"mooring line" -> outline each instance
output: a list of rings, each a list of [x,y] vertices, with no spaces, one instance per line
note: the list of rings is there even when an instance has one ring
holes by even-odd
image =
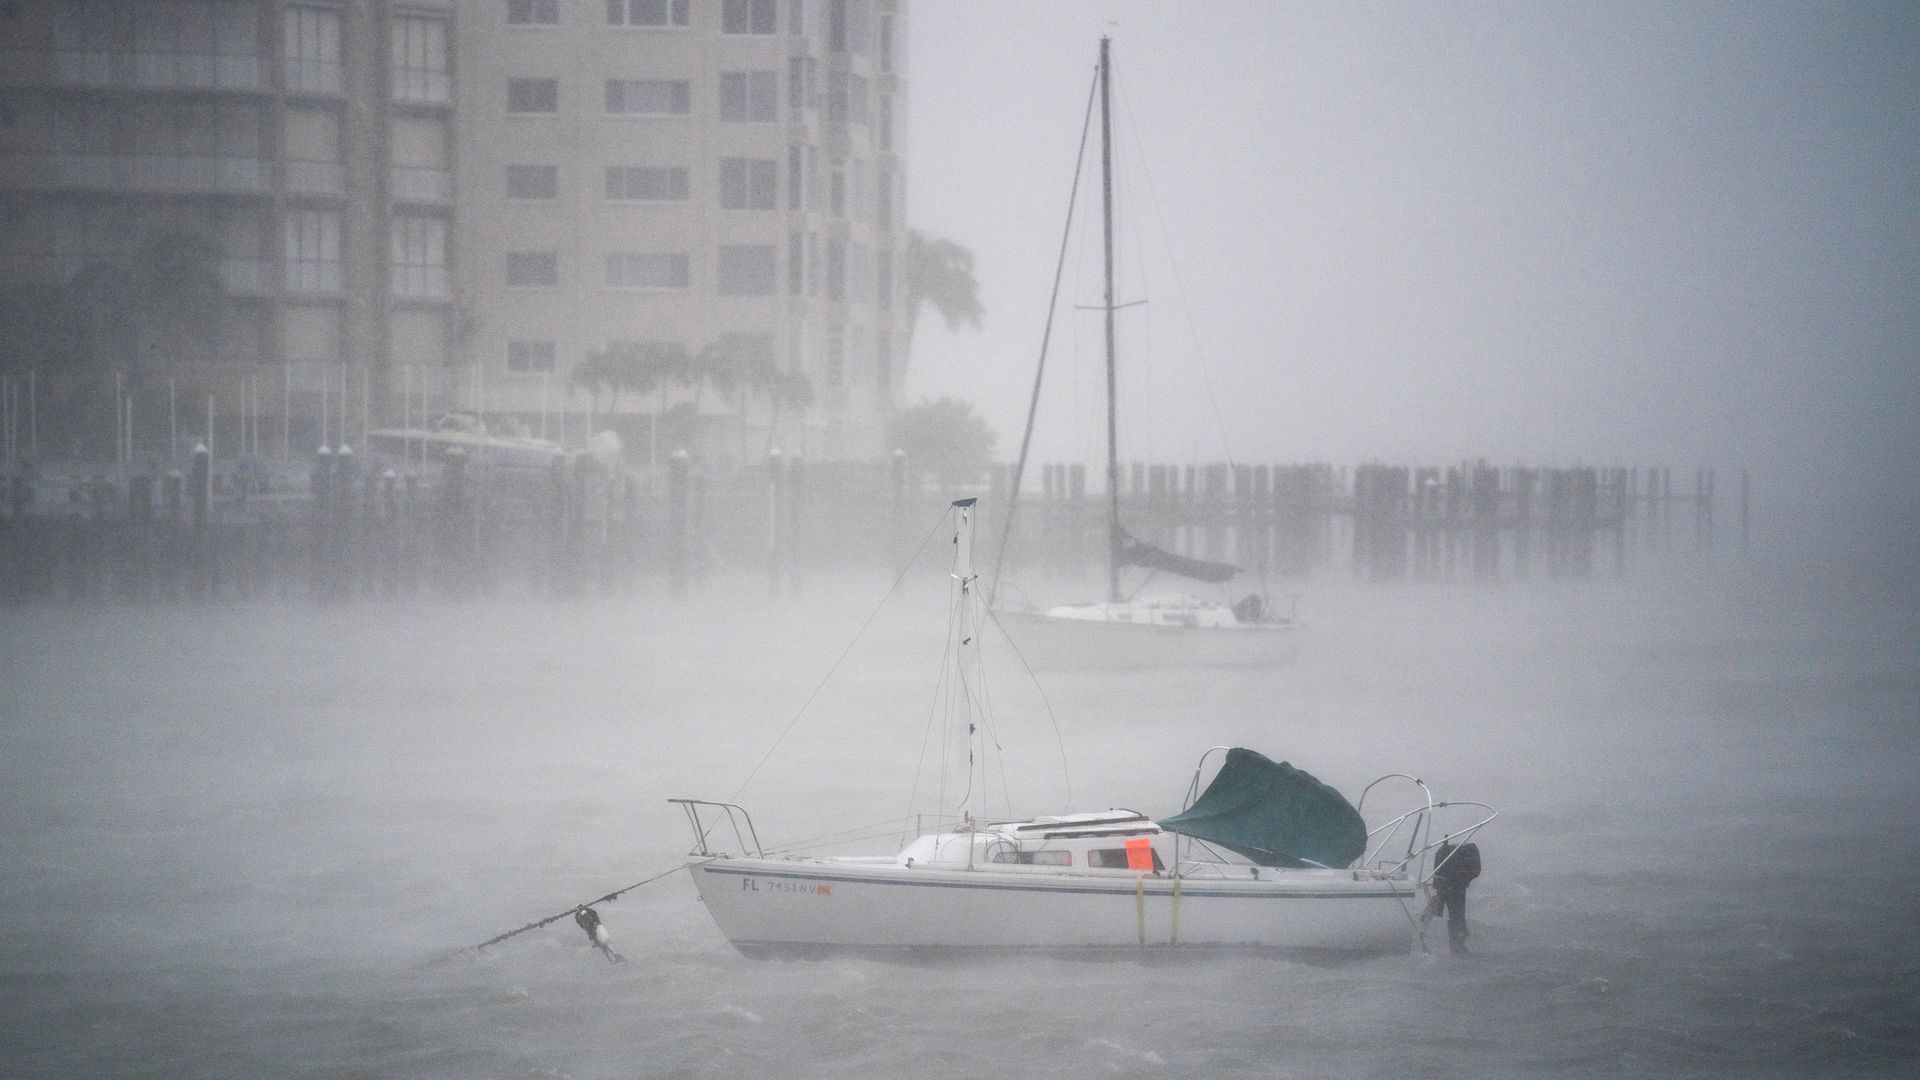
[[[594,905],[613,902],[624,894],[688,868],[692,864],[682,864],[665,871],[562,911],[473,945],[456,948],[434,962],[444,961],[465,953],[479,951],[526,932],[544,927],[562,919],[574,916],[576,912]]]

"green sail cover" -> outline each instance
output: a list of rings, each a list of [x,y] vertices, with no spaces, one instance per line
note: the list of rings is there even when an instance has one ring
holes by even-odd
[[[1276,763],[1251,749],[1230,748],[1224,763],[1206,790],[1188,811],[1157,822],[1164,828],[1219,845],[1266,866],[1301,867],[1310,862],[1337,868],[1346,868],[1365,853],[1368,831],[1359,813],[1338,791],[1285,762]]]

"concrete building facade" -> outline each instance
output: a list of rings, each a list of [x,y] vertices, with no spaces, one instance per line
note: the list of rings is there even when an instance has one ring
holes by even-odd
[[[310,441],[316,388],[362,412],[359,425],[418,420],[425,410],[480,411],[495,428],[515,423],[578,443],[591,424],[619,429],[636,458],[668,419],[672,437],[706,456],[757,458],[772,444],[819,459],[878,456],[898,389],[907,313],[902,305],[905,0],[134,0],[0,0],[0,285],[68,286],[91,268],[129,266],[156,234],[188,231],[212,244],[225,294],[220,327],[164,358],[169,371],[193,369],[235,410],[241,383],[287,392],[292,446]],[[693,359],[690,375],[646,395],[574,378],[577,367],[608,347],[676,352]],[[702,376],[720,354],[754,358],[786,375],[785,392],[742,390]]]
[[[0,11],[0,217],[0,282],[70,283],[91,269],[127,267],[157,235],[186,233],[212,244],[226,295],[220,326],[183,355],[164,357],[169,371],[190,370],[234,408],[241,374],[296,387],[303,400],[322,385],[352,381],[382,389],[399,368],[443,369],[456,360],[453,283],[455,267],[454,4],[449,0],[290,2],[268,0],[9,0]],[[150,358],[104,356],[101,364],[144,363]]]
[[[512,412],[553,437],[560,424],[614,426],[634,450],[670,439],[711,457],[757,460],[771,445],[821,458],[878,457],[897,391],[906,314],[899,304],[903,224],[904,0],[501,0],[464,7],[460,24],[463,291],[471,303],[469,362],[480,370],[474,400],[490,413]],[[578,365],[608,348],[692,358],[692,378],[641,393],[574,378]],[[805,379],[801,396],[713,384],[703,376],[717,352]]]

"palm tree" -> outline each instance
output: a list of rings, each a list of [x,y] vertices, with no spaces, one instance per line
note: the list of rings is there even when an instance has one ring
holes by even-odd
[[[911,363],[913,335],[922,306],[931,305],[940,313],[949,330],[957,330],[963,326],[979,328],[984,312],[979,300],[979,289],[974,273],[974,255],[970,250],[954,242],[908,230],[902,270],[907,333],[904,354]]]

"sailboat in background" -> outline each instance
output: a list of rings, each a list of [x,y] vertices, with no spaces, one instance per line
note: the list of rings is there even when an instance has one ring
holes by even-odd
[[[1059,605],[1029,612],[995,606],[999,621],[1028,661],[1047,666],[1149,666],[1157,664],[1268,665],[1289,662],[1297,648],[1298,625],[1290,608],[1284,612],[1261,592],[1248,593],[1235,601],[1205,599],[1186,592],[1129,596],[1121,590],[1121,570],[1129,566],[1223,586],[1241,572],[1238,566],[1176,554],[1137,538],[1124,527],[1120,519],[1115,328],[1112,153],[1109,39],[1102,37],[1097,81],[1101,126],[1104,281],[1103,299],[1107,404],[1108,595],[1105,601]],[[1015,507],[1039,398],[1039,376],[1011,486],[1010,503]],[[1013,514],[1010,506],[1006,536],[1010,536]]]

